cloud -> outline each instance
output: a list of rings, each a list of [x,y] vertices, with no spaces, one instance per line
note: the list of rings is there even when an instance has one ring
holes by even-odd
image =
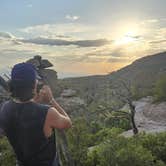
[[[24,34],[22,35],[27,34],[29,35],[27,36],[31,36],[35,37],[40,36],[45,36],[54,38],[58,35],[67,36],[72,36],[79,33],[85,33],[90,32],[95,30],[95,27],[92,27],[87,25],[76,23],[65,23],[61,24],[45,24],[33,26],[31,26],[24,28],[18,30]]]
[[[0,32],[0,38],[10,39],[15,38],[11,33],[5,32]]]
[[[65,55],[57,57],[55,57],[55,61],[59,63],[68,63],[66,64],[72,63],[70,64],[77,63],[81,63],[79,62],[84,63],[95,63],[102,62],[106,61],[106,59],[102,57],[91,57],[87,54],[83,55]]]
[[[70,36],[64,35],[56,35],[57,38],[72,38]]]
[[[165,43],[166,41],[166,40],[154,40],[156,41],[151,41],[150,44],[156,44]]]
[[[69,20],[74,21],[78,20],[80,17],[75,15],[66,15],[65,18]]]
[[[109,54],[113,57],[118,57],[119,58],[125,55],[123,48],[119,47],[115,49]]]
[[[140,35],[134,35],[136,36],[132,35],[125,35],[125,37],[129,37],[137,40],[142,38],[142,36]]]
[[[5,69],[11,69],[12,66],[17,63],[24,62],[31,57],[33,57],[34,54],[32,52],[26,51],[8,49],[4,49],[6,50],[1,51],[0,58],[1,62],[0,71],[4,70]]]
[[[158,49],[158,51],[163,50],[165,48],[166,44],[166,28],[160,28],[155,30],[154,29],[153,34],[154,34],[148,41],[150,45],[153,49],[156,48],[154,49]]]
[[[129,59],[125,58],[116,58],[112,57],[108,59],[108,62],[113,63],[129,63],[130,62]]]
[[[145,21],[149,22],[147,23],[155,23],[159,22],[159,19],[150,19]]]
[[[103,46],[110,43],[111,42],[105,39],[88,40],[79,40],[73,41],[58,39],[52,39],[48,38],[38,37],[39,38],[26,39],[18,40],[24,43],[30,43],[39,45],[43,45],[58,46],[64,46],[75,45],[81,47],[98,47]]]
[[[163,20],[154,18],[155,19],[147,19],[142,21],[141,24],[144,25],[153,25],[159,23],[160,21],[164,21]]]

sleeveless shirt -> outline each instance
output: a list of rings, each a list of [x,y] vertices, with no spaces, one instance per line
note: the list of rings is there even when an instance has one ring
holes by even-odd
[[[47,113],[49,109],[49,106],[35,103],[34,102],[22,103],[17,103],[11,100],[6,102],[1,105],[0,116],[0,127],[4,130],[5,134],[7,137],[14,150],[20,165],[27,166],[51,166],[53,161],[56,154],[56,150],[55,135],[53,131],[52,135],[48,138],[46,138],[43,130],[46,117]]]

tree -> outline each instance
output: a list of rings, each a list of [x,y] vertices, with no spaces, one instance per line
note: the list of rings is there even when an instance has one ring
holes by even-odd
[[[134,103],[133,102],[134,97],[132,91],[132,87],[133,87],[131,83],[132,82],[127,82],[123,80],[120,80],[119,83],[120,84],[112,85],[112,93],[113,97],[120,101],[124,104],[128,104],[130,111],[131,112],[128,112],[120,110],[119,112],[120,112],[125,115],[128,115],[130,119],[132,125],[132,129],[135,136],[138,132],[138,129],[135,122],[135,112],[136,112]]]
[[[156,82],[154,92],[155,100],[158,101],[166,101],[166,76],[163,76]]]

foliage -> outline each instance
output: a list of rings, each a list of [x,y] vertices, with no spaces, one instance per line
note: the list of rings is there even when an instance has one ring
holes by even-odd
[[[15,156],[11,147],[9,143],[8,142],[6,137],[2,137],[4,138],[0,138],[0,166],[14,166],[16,163]]]
[[[118,136],[110,137],[108,141],[106,141],[95,147],[94,148],[93,150],[89,152],[88,159],[88,166],[140,166],[165,166],[164,161],[162,157],[161,156],[166,156],[166,150],[165,152],[163,147],[162,152],[157,144],[157,143],[153,145],[152,146],[155,152],[151,151],[149,147],[147,149],[147,145],[149,145],[153,139],[153,137],[151,141],[151,135],[143,135],[139,136],[138,136],[130,138],[125,138],[121,136]],[[162,144],[165,148],[166,136],[164,139],[164,135],[166,135],[166,134],[160,134],[157,136],[155,136],[160,138],[160,145]],[[159,153],[163,155],[159,156]],[[157,153],[158,157],[157,158]]]
[[[127,130],[131,129],[131,125],[130,120],[129,113],[124,111],[112,111],[111,114],[111,116],[106,118],[105,121],[105,126],[108,127],[112,128],[113,127],[120,128],[126,130]]]
[[[97,121],[92,121],[90,124],[90,128],[91,134],[94,134],[101,130],[103,127],[101,123]]]
[[[158,134],[151,134],[147,135],[145,134],[142,136],[140,136],[140,141],[143,146],[150,151],[151,151],[151,153],[159,159],[160,159],[166,163],[166,133],[160,133]]]
[[[95,132],[92,130],[98,122],[92,122],[92,124],[88,124],[84,118],[76,118],[73,123],[73,127],[67,132],[67,136],[69,145],[69,150],[72,156],[73,161],[74,165],[72,166],[166,166],[166,133],[150,134],[141,133],[133,137],[127,138],[121,135],[124,129],[118,128],[107,128],[102,125],[102,128],[97,126]],[[15,157],[11,147],[8,143],[6,137],[0,139],[0,166],[15,166]]]
[[[74,127],[68,133],[69,142],[70,146],[70,150],[74,161],[75,166],[84,166],[82,165],[91,166],[143,166],[165,166],[166,164],[165,160],[166,152],[166,133],[154,134],[149,135],[147,134],[139,134],[136,136],[130,138],[126,138],[119,135],[124,131],[119,128],[108,128],[104,127],[100,129],[99,127],[97,132],[92,132],[89,128],[95,124],[89,126],[84,119],[77,119],[74,123]]]
[[[84,166],[87,159],[87,153],[89,144],[91,144],[91,135],[89,135],[89,131],[85,120],[81,118],[80,119],[76,119],[73,123],[73,128],[68,131],[67,136],[68,134],[69,149],[70,153],[71,153],[74,165],[75,166]]]
[[[154,92],[155,100],[158,101],[166,101],[166,76],[163,76],[156,82]]]
[[[120,128],[111,128],[113,129],[108,128],[104,128],[99,131],[94,135],[93,134],[94,145],[96,145],[100,144],[100,143],[105,141],[112,137],[114,138],[115,137],[123,132],[124,131]]]

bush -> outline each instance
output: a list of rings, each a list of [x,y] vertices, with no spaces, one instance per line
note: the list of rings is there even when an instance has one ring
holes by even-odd
[[[141,135],[134,137],[130,138],[126,138],[121,136],[117,136],[113,137],[97,146],[93,147],[95,148],[89,152],[88,157],[87,165],[90,166],[165,166],[164,161],[165,161],[166,151],[165,138],[166,140],[165,134],[159,134],[154,140],[153,136],[151,140],[151,135]],[[162,149],[161,146],[165,146]]]
[[[142,136],[140,142],[141,140],[141,144],[147,149],[155,156],[158,158],[156,159],[159,159],[165,162],[166,164],[166,133],[160,133],[156,134],[151,134]]]
[[[98,132],[94,135],[93,134],[93,139],[95,142],[95,144],[99,144],[104,141],[107,140],[112,137],[113,138],[122,133],[124,131],[120,128],[111,128],[113,129],[108,128],[104,128]]]
[[[164,76],[160,78],[156,83],[154,91],[155,100],[158,101],[166,101],[166,76]]]
[[[111,127],[120,128],[126,130],[132,129],[131,128],[131,127],[129,115],[121,113],[122,112],[117,111],[113,111],[112,110],[111,115],[113,115],[105,119],[105,126],[108,127],[113,128]],[[125,111],[123,111],[126,112],[127,114],[128,110],[127,112]]]
[[[16,165],[16,161],[14,153],[9,143],[8,142],[7,138],[5,137],[1,138],[0,139],[0,166],[12,166]]]
[[[80,118],[73,121],[73,126],[67,133],[69,145],[69,151],[72,157],[72,158],[74,165],[78,166],[82,166],[85,165],[86,159],[87,161],[87,157],[88,145],[89,147],[92,143],[91,134],[89,134],[89,132],[87,124],[85,120],[85,119]]]
[[[127,144],[126,148],[120,149],[116,154],[117,162],[119,166],[156,166],[156,162],[158,164],[160,163],[161,166],[165,164],[160,161],[155,161],[155,157],[151,154],[151,152],[147,150],[147,149],[140,145],[135,145],[128,143],[130,144]]]

